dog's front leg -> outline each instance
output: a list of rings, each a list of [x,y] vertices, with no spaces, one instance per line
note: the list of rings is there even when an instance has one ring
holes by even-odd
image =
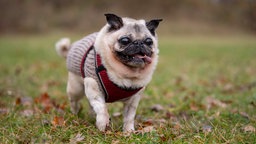
[[[124,121],[123,130],[125,132],[130,132],[135,130],[134,127],[134,121],[136,113],[136,110],[140,100],[140,92],[136,94],[124,102],[124,109],[123,118],[124,116],[123,123]]]
[[[96,114],[96,124],[97,128],[101,131],[105,131],[107,125],[108,126],[109,124],[109,116],[106,103],[105,104],[105,99],[100,90],[96,81],[92,78],[89,77],[84,79],[85,93],[87,97],[89,102]]]

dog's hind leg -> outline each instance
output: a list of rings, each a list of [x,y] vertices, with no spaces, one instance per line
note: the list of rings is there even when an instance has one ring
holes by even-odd
[[[71,109],[72,113],[77,114],[78,114],[79,111],[81,106],[80,106],[79,102],[84,96],[84,92],[83,79],[79,76],[78,76],[71,72],[69,72],[68,75],[67,92],[67,94],[69,98]]]
[[[105,99],[100,90],[97,83],[93,78],[88,77],[84,79],[84,81],[85,93],[91,106],[96,114],[96,124],[97,128],[101,131],[105,131],[106,127],[109,126],[109,116],[107,108],[107,104],[105,103]]]

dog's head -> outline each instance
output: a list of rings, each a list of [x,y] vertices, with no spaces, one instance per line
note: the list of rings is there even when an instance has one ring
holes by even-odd
[[[107,22],[107,25],[101,31],[104,37],[101,41],[101,43],[104,43],[106,48],[109,49],[114,57],[127,67],[136,68],[142,68],[146,66],[151,64],[158,52],[158,48],[157,37],[155,31],[158,26],[161,19],[157,19],[146,22],[145,20],[137,20],[129,18],[122,18],[116,15],[112,14],[105,14]]]
[[[120,86],[129,87],[141,87],[146,85],[150,82],[153,73],[156,67],[158,60],[158,43],[157,36],[155,31],[161,19],[157,19],[146,22],[145,20],[137,20],[129,18],[122,18],[113,14],[105,14],[107,23],[99,32],[96,39],[94,46],[96,51],[102,57],[102,62],[106,68],[109,76],[111,80]]]

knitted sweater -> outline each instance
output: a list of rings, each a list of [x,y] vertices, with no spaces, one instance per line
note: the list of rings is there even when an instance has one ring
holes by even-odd
[[[93,46],[95,40],[97,35],[97,33],[93,33],[75,42],[71,45],[71,49],[69,51],[67,55],[67,68],[69,71],[74,73],[80,76],[82,76],[81,71],[81,65],[84,55],[91,46]],[[96,74],[95,73],[95,62],[94,58],[95,52],[94,50],[90,50],[85,60],[84,69],[85,78],[86,77],[91,77],[95,79],[96,80],[98,79]]]

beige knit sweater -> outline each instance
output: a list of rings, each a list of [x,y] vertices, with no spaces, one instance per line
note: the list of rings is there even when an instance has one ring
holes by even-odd
[[[82,77],[81,70],[81,65],[84,55],[87,51],[89,48],[93,46],[97,35],[97,33],[93,33],[75,42],[71,45],[71,49],[69,51],[67,55],[67,68],[69,71],[74,73]],[[95,52],[94,50],[90,50],[86,57],[84,65],[84,71],[85,77],[89,77],[93,78],[99,83],[97,76],[95,72]]]

